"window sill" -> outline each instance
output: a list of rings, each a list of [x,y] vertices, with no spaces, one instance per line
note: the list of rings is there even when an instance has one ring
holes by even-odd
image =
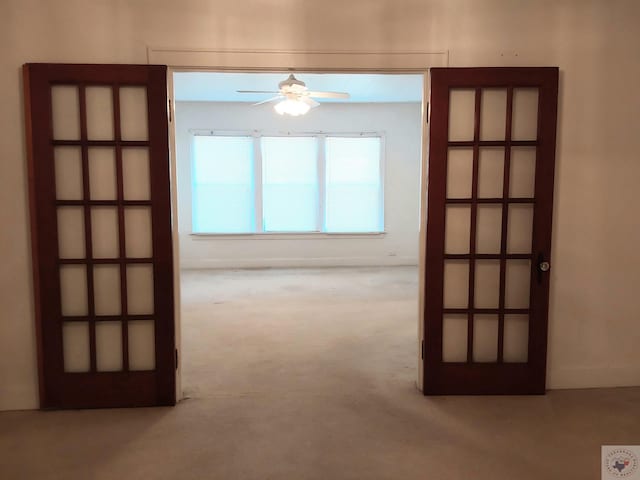
[[[222,239],[245,240],[283,240],[306,239],[310,240],[317,239],[351,239],[374,238],[384,238],[387,232],[341,233],[313,232],[262,232],[260,233],[190,233],[189,235],[195,240],[218,240]]]

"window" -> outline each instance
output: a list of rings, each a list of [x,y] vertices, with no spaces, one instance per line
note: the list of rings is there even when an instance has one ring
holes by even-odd
[[[382,140],[380,136],[333,136],[317,135],[295,136],[206,136],[196,135],[193,144],[193,233],[298,233],[313,232],[336,233],[375,233],[384,231],[383,211]]]
[[[369,138],[350,138],[328,137],[325,144],[326,160],[326,203],[325,228],[327,232],[377,232],[383,230],[382,220],[381,169],[380,154],[381,146],[379,137]]]
[[[255,222],[253,137],[198,136],[194,142],[193,163],[193,231],[198,232],[223,233],[246,233],[255,231]]]
[[[263,228],[265,232],[308,232],[317,231],[317,216],[319,200],[318,196],[317,139],[313,137],[263,137],[261,141],[262,151],[263,205]]]

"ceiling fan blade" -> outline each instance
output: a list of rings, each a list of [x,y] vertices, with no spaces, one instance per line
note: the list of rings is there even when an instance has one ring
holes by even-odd
[[[320,103],[307,96],[304,96],[300,98],[301,101],[307,104],[312,108],[314,108],[320,105]]]
[[[351,98],[349,94],[345,92],[334,92],[314,91],[309,91],[305,94],[310,97],[323,98],[342,98],[346,99]]]
[[[282,96],[278,95],[280,96],[273,97],[253,104],[252,106],[256,106],[272,102],[278,100],[282,98]]]
[[[248,94],[257,93],[264,93],[277,94],[281,92],[277,91],[272,91],[254,90],[236,90],[237,93],[250,93]]]

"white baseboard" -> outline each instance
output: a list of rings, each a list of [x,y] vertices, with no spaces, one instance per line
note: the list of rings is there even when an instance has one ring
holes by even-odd
[[[548,372],[547,385],[547,389],[565,389],[598,388],[625,387],[640,386],[640,366],[634,365],[617,367],[612,366],[577,367],[557,368],[550,367]]]
[[[192,259],[181,257],[180,268],[185,270],[204,269],[252,268],[260,268],[277,267],[284,268],[307,267],[337,267],[360,266],[418,266],[418,258],[406,256],[395,256],[381,257],[313,257],[291,258],[246,258],[224,259]]]

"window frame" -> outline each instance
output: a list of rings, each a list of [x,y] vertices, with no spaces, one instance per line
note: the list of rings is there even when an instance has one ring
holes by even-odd
[[[384,131],[350,132],[309,131],[303,132],[290,131],[284,132],[275,132],[260,130],[235,130],[231,131],[204,129],[190,129],[190,183],[193,187],[195,180],[195,150],[194,146],[195,138],[199,136],[238,137],[251,137],[253,141],[253,181],[255,226],[256,232],[231,233],[217,232],[197,232],[193,230],[193,213],[189,221],[191,237],[204,239],[214,237],[221,237],[231,239],[297,239],[383,237],[387,234],[386,227],[385,190],[386,182],[386,136]],[[317,230],[309,232],[294,231],[278,232],[272,232],[264,231],[263,218],[263,190],[262,173],[263,167],[261,137],[313,137],[317,139],[318,145],[317,159],[316,163],[318,171],[318,203],[316,223]],[[379,170],[380,188],[378,199],[378,210],[380,217],[381,230],[368,232],[325,232],[326,200],[326,137],[355,138],[380,138]],[[193,212],[194,204],[193,189],[191,195],[191,208]]]

